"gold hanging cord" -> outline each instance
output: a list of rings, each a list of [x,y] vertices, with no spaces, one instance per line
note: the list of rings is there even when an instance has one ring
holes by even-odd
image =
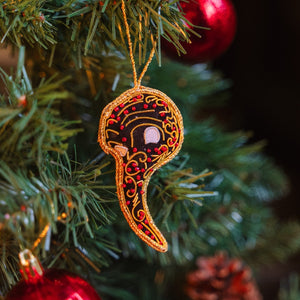
[[[135,62],[133,53],[133,49],[130,34],[129,25],[127,19],[125,5],[124,0],[122,0],[122,5],[121,7],[123,15],[126,30],[127,40],[128,38],[129,54],[132,66],[133,72],[134,86],[138,88],[140,85],[143,77],[146,72],[151,61],[155,53],[155,44],[153,47],[151,51],[148,59],[139,77],[140,78],[137,78],[137,74]]]

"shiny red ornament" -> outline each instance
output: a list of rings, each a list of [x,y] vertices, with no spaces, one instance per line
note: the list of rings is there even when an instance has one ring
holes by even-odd
[[[233,5],[230,0],[190,0],[189,3],[180,1],[180,5],[186,19],[195,26],[186,25],[202,36],[200,38],[192,33],[190,37],[191,43],[182,42],[182,45],[187,53],[179,56],[177,51],[173,44],[166,42],[162,42],[162,48],[167,56],[185,63],[197,63],[210,61],[216,58],[226,51],[234,39],[237,23],[236,13]],[[193,27],[196,26],[207,27],[209,30],[197,28]]]
[[[102,300],[97,294],[93,287],[80,277],[64,270],[53,269],[43,270],[40,264],[33,255],[29,260],[25,260],[25,265],[21,263],[21,271],[23,278],[6,296],[5,300]]]

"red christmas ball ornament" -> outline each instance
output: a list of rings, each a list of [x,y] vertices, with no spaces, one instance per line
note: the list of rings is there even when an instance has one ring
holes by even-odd
[[[49,269],[44,271],[39,262],[32,254],[29,250],[25,250],[20,253],[21,271],[23,278],[6,296],[5,300],[101,300],[92,286],[80,277],[67,271],[55,269]]]
[[[192,33],[190,37],[191,43],[183,42],[181,43],[187,53],[179,55],[174,45],[166,41],[162,43],[162,47],[167,56],[186,63],[197,63],[210,61],[216,58],[227,50],[234,38],[237,24],[237,20],[234,6],[230,0],[190,0],[190,2],[188,3],[180,1],[180,5],[186,19],[194,25],[194,26],[187,24],[186,26],[193,29],[196,32],[202,36],[200,38]],[[199,26],[209,28],[209,30],[197,28],[195,26]]]

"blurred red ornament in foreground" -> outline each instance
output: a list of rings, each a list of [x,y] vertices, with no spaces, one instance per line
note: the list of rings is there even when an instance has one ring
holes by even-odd
[[[174,45],[166,41],[163,41],[162,48],[165,54],[169,57],[185,63],[194,63],[207,62],[216,58],[227,50],[234,38],[236,30],[237,22],[234,6],[230,0],[193,0],[188,3],[180,1],[181,8],[184,13],[185,18],[195,26],[207,27],[210,30],[196,28],[188,24],[185,25],[191,28],[202,36],[200,38],[192,33],[190,37],[191,43],[181,42],[182,45],[187,53],[179,55]]]
[[[29,252],[30,258],[25,260],[25,266],[23,263],[21,258],[21,271],[23,278],[8,294],[5,299],[8,300],[102,300],[100,298],[90,284],[78,276],[69,272],[63,270],[53,269],[43,270],[40,264],[34,256]]]
[[[253,279],[250,268],[246,266],[237,258],[231,259],[227,257],[224,253],[220,253],[212,257],[199,257],[196,263],[198,268],[198,269],[187,274],[186,280],[185,291],[188,297],[192,300],[215,300],[219,299],[226,300],[262,300],[262,298]]]

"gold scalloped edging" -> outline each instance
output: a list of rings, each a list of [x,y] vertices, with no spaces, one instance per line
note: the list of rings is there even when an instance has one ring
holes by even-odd
[[[183,121],[180,111],[171,99],[159,90],[141,86],[138,86],[126,91],[105,107],[100,117],[98,136],[98,141],[101,147],[107,154],[111,154],[116,159],[116,177],[117,193],[121,209],[127,221],[132,229],[143,241],[156,250],[162,252],[166,252],[168,248],[168,244],[163,236],[154,223],[147,204],[147,187],[152,174],[159,168],[175,157],[181,148],[183,141]],[[116,149],[123,147],[119,142],[109,140],[110,134],[118,136],[120,132],[107,128],[111,125],[118,123],[112,116],[118,117],[123,116],[125,111],[131,108],[137,103],[142,103],[149,104],[154,102],[161,107],[165,105],[167,109],[158,113],[164,112],[168,115],[159,130],[170,137],[166,142],[160,145],[161,153],[152,155],[154,164],[150,169],[147,164],[147,153],[140,151],[130,154],[131,150],[121,156],[120,152]],[[140,112],[127,113],[122,122],[125,127],[127,123],[139,120],[138,115],[134,119],[130,119],[131,116]],[[130,166],[133,164],[138,166],[138,163],[143,164],[144,168],[143,174],[139,170],[132,174]],[[150,123],[157,121],[155,118],[145,117],[149,123],[142,123],[136,127],[147,125],[153,125],[156,127],[159,125]],[[124,187],[128,182],[135,187],[124,192]],[[168,131],[166,126],[170,127],[169,122],[173,124],[173,131]],[[133,137],[132,130],[129,137],[132,145]],[[145,180],[135,180],[139,176]],[[176,143],[169,139],[173,136]],[[118,107],[117,113],[114,112],[116,107]],[[146,113],[145,109],[140,113]],[[129,122],[124,121],[128,118]],[[127,159],[126,167],[124,164]],[[145,94],[147,96],[144,100]]]

